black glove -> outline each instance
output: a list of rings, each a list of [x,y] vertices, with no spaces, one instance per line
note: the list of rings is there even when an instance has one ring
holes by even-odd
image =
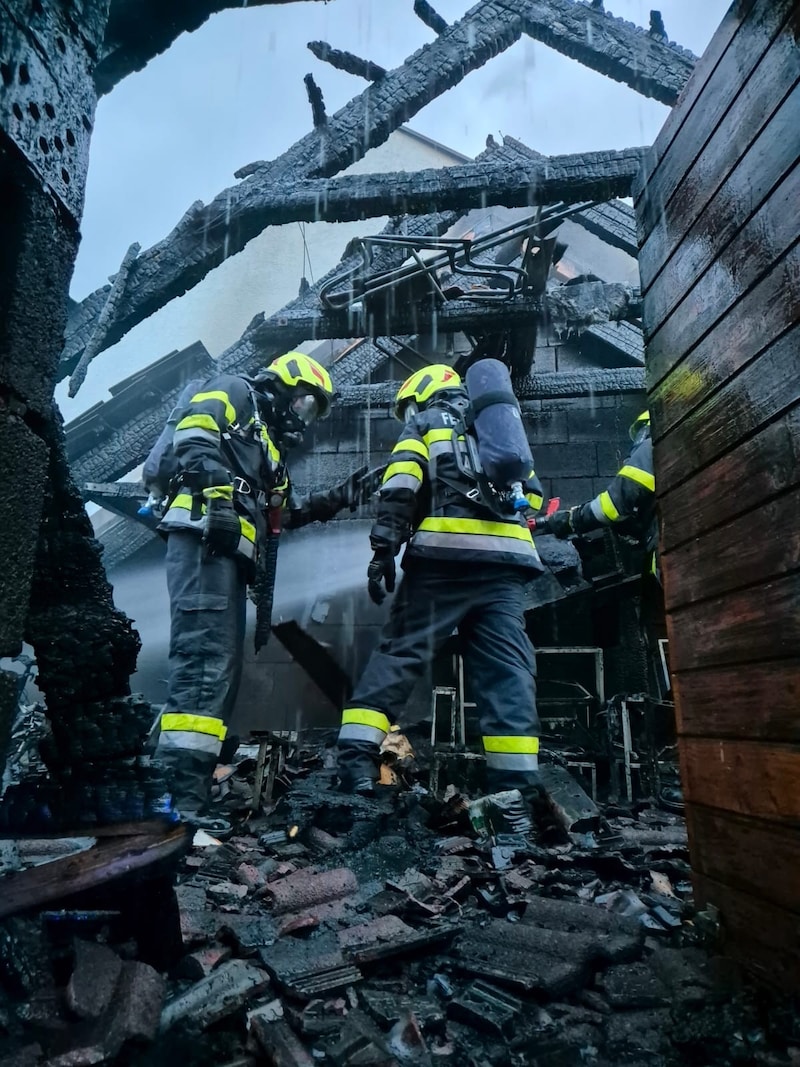
[[[386,595],[381,586],[382,581],[385,585],[386,591],[390,593],[395,592],[396,572],[394,556],[390,549],[379,549],[374,552],[373,558],[368,567],[367,575],[368,579],[368,593],[372,601],[377,604],[383,603]]]
[[[237,551],[241,535],[241,528],[239,518],[234,509],[232,501],[215,496],[206,502],[206,511],[203,530],[203,540],[211,554],[222,556],[233,556]]]
[[[340,507],[349,507],[350,511],[355,511],[358,506],[367,502],[372,495],[380,486],[386,468],[382,467],[371,470],[365,465],[353,473],[338,487],[333,492],[338,495]]]
[[[537,520],[536,527],[545,533],[548,533],[560,539],[565,539],[575,533],[572,523],[572,510],[559,510],[543,520]]]

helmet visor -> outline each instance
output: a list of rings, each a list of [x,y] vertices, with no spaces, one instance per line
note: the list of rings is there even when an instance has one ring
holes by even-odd
[[[316,419],[319,414],[319,403],[317,397],[310,393],[296,396],[290,401],[290,410],[306,427],[310,426]]]

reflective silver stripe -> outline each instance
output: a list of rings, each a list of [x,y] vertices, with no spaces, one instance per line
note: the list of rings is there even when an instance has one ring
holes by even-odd
[[[601,523],[604,525],[610,525],[611,521],[604,513],[598,497],[595,497],[590,503],[590,508],[594,517]]]
[[[486,766],[495,769],[529,772],[538,770],[539,763],[537,754],[486,752]]]
[[[185,429],[175,431],[173,437],[173,447],[187,440],[191,441],[200,439],[208,441],[216,445],[219,445],[219,434],[209,430],[199,427],[192,427]]]
[[[453,455],[454,451],[452,440],[448,441],[437,441],[430,444],[429,449],[429,455],[431,459],[446,453]]]
[[[242,536],[239,540],[237,552],[249,560],[255,557],[255,545],[253,542]]]
[[[159,524],[159,528],[180,528],[197,530],[198,532],[202,532],[204,518],[192,519],[188,509],[173,506],[168,510]]]
[[[339,742],[356,741],[368,742],[378,745],[382,743],[386,736],[386,732],[374,727],[361,724],[350,723],[341,726],[338,737]]]
[[[416,491],[421,484],[420,480],[412,475],[406,474],[397,474],[389,478],[381,487],[381,491],[388,489],[396,489],[407,488]]]
[[[221,743],[219,739],[209,734],[205,734],[192,731],[176,731],[168,730],[160,733],[157,749],[184,749],[208,753],[214,755],[219,755],[221,748]]]
[[[445,533],[418,530],[411,539],[410,545],[414,546],[449,549],[457,549],[465,551],[494,552],[510,553],[523,559],[539,561],[539,555],[531,539],[524,540],[514,537],[505,537],[500,535]]]

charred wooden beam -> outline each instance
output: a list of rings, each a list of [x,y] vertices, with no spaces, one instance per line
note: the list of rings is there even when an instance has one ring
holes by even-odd
[[[448,24],[434,9],[426,0],[414,0],[414,13],[428,26],[437,34],[441,34],[448,28]]]
[[[609,370],[590,370],[586,371],[533,373],[522,379],[515,387],[515,392],[525,411],[525,402],[545,400],[645,392],[645,373],[643,368],[617,368]],[[344,406],[376,409],[383,405],[391,405],[401,384],[398,380],[368,385],[345,386],[341,390],[337,403]]]
[[[311,41],[307,46],[312,53],[319,59],[330,64],[334,67],[356,76],[362,77],[369,81],[378,81],[386,75],[386,69],[377,64],[348,52],[334,48],[326,42],[320,41]]]
[[[312,121],[315,129],[319,130],[327,126],[327,116],[322,91],[317,85],[311,73],[304,76],[304,82],[309,102],[311,106],[312,114]]]
[[[474,335],[497,333],[535,323],[552,322],[560,327],[579,329],[601,322],[639,318],[641,314],[641,299],[639,291],[618,283],[585,282],[555,287],[541,297],[518,295],[509,300],[493,303],[470,300],[457,300],[438,305],[430,303],[414,306],[392,306],[387,310],[378,304],[370,312],[358,307],[344,312],[331,312],[305,307],[288,316],[285,312],[253,325],[250,343],[253,350],[278,348],[285,351],[286,336],[301,336],[306,339],[364,337],[377,337],[395,334],[418,334],[467,332]]]
[[[569,0],[526,0],[516,6],[523,16],[525,33],[560,52],[601,73],[669,106],[674,104],[695,66],[697,59],[690,51],[662,37],[595,7]]]
[[[95,68],[94,79],[98,95],[106,94],[120,81],[133,72],[141,69],[157,55],[167,50],[181,33],[195,31],[212,15],[223,10],[243,7],[242,0],[112,0],[106,32],[99,62]],[[248,0],[248,7],[290,3],[296,0]]]
[[[327,120],[325,152],[320,151],[320,131],[310,132],[274,161],[245,168],[247,173],[268,183],[281,179],[294,180],[335,175],[387,139],[389,135],[431,101],[520,39],[523,31],[523,16],[503,0],[482,0],[430,44],[419,50]],[[198,283],[226,257],[240,251],[255,234],[245,231],[225,234],[209,245],[207,236],[195,223],[195,216],[211,211],[198,202],[186,213],[169,236],[145,252],[134,263],[127,282],[126,297],[107,333],[105,348],[115,343],[139,322]],[[73,372],[109,287],[102,288],[71,310],[60,368],[61,377]],[[227,190],[212,202],[215,206],[235,202],[245,191],[244,184]]]
[[[623,251],[634,258],[638,258],[638,247],[635,216],[633,208],[629,205],[617,200],[606,202],[578,212],[571,216],[571,221],[575,222],[594,235],[602,239],[605,243]]]

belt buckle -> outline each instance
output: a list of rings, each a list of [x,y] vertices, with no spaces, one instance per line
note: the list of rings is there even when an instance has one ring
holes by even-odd
[[[233,487],[235,491],[244,495],[250,495],[252,491],[248,482],[244,479],[240,477],[235,477],[233,480]]]

